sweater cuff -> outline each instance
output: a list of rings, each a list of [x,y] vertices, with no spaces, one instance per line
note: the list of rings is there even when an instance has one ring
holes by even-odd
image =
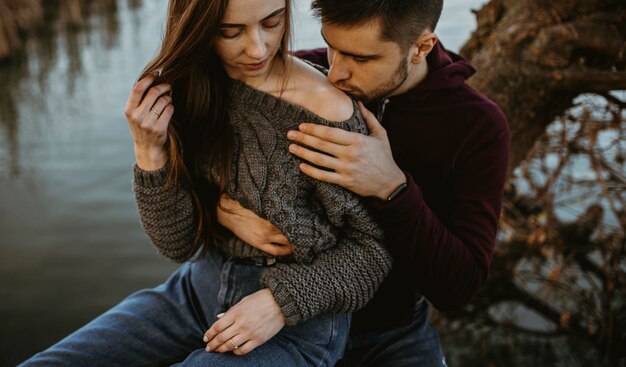
[[[301,316],[293,296],[288,291],[275,277],[268,276],[266,271],[261,278],[261,283],[270,290],[275,300],[283,313],[285,320],[285,324],[288,326],[292,326],[302,321],[302,316]]]
[[[134,178],[136,185],[149,188],[156,187],[163,187],[167,180],[167,165],[157,170],[151,171],[147,171],[140,168],[135,163],[133,166]]]
[[[367,207],[378,220],[384,219],[383,222],[392,221],[396,218],[402,217],[423,205],[422,195],[422,191],[416,183],[410,173],[404,171],[406,178],[407,188],[390,202],[371,197],[365,200]]]

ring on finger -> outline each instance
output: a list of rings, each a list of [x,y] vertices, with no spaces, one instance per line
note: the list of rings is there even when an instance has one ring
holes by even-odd
[[[233,340],[233,338],[229,339],[229,341],[233,347],[233,351],[234,350],[238,349],[239,346],[236,344],[235,343]]]
[[[152,108],[149,110],[154,113],[155,115],[156,113],[157,118],[160,117],[160,113],[155,110],[156,109]]]

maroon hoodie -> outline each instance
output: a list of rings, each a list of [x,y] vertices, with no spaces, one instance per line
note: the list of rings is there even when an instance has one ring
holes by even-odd
[[[437,44],[427,58],[429,69],[427,77],[415,88],[403,94],[391,97],[386,105],[381,122],[387,132],[395,161],[405,173],[410,187],[389,203],[371,198],[366,199],[372,213],[384,229],[386,243],[394,259],[393,270],[380,287],[373,300],[353,316],[353,329],[358,331],[387,329],[410,322],[416,299],[423,295],[440,311],[459,309],[466,305],[488,276],[507,171],[510,137],[508,126],[503,114],[496,104],[467,85],[464,81],[476,71],[467,61]],[[327,67],[326,49],[297,52],[298,56]]]

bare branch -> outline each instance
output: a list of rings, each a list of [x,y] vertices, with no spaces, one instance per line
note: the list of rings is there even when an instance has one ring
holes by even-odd
[[[615,105],[620,109],[626,109],[626,102],[621,100],[614,96],[609,93],[597,93],[604,98],[610,103],[614,104]]]
[[[554,71],[549,73],[554,80],[558,81],[559,89],[570,91],[591,92],[602,93],[611,90],[626,89],[626,72],[601,71],[578,67],[574,67],[564,70]]]

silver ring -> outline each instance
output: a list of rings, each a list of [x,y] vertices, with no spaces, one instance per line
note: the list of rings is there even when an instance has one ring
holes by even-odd
[[[156,113],[157,118],[160,117],[160,113],[155,110],[156,109],[152,108],[149,110],[154,113],[155,115]]]

